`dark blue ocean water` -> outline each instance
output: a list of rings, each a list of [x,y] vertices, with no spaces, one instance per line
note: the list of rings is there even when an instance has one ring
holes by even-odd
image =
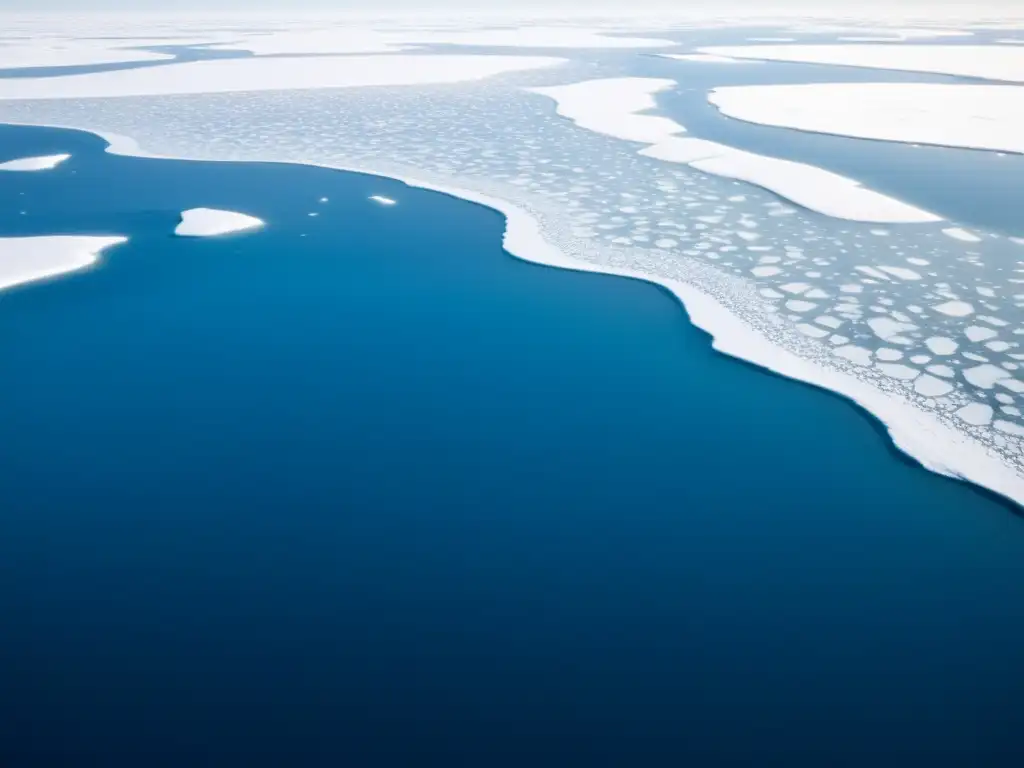
[[[669,294],[638,281],[548,269],[514,260],[499,247],[503,220],[491,210],[384,179],[303,167],[158,161],[107,156],[98,138],[65,131],[2,127],[0,159],[70,150],[74,158],[50,173],[0,175],[0,234],[126,233],[132,241],[109,252],[101,268],[0,294],[0,766],[748,766],[1020,766],[1024,754],[1024,521],[1002,502],[901,460],[872,420],[838,398],[717,355]],[[198,206],[225,207],[266,218],[265,231],[221,239],[174,239],[178,210]],[[372,193],[398,199],[390,209],[366,201]]]

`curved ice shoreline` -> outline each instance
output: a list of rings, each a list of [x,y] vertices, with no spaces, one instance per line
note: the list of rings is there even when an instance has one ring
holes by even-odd
[[[506,217],[503,245],[508,253],[527,262],[578,271],[614,275],[642,280],[668,289],[683,306],[691,322],[712,337],[712,347],[719,352],[757,365],[782,376],[829,390],[851,400],[884,424],[895,446],[928,470],[985,488],[1024,506],[1024,475],[992,449],[963,431],[955,428],[937,414],[920,408],[901,394],[880,389],[850,373],[815,362],[784,347],[735,313],[706,289],[687,282],[663,278],[624,267],[586,262],[571,256],[545,238],[540,221],[525,208],[503,199],[447,184],[433,182],[402,174],[383,173],[371,168],[310,162],[282,161],[295,165],[305,165],[392,178],[411,187],[434,191],[491,208]],[[144,151],[134,139],[121,135],[74,126],[50,125],[55,127],[92,133],[108,142],[107,153],[153,159],[190,159],[156,154]]]

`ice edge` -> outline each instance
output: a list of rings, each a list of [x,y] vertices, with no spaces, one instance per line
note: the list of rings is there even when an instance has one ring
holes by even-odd
[[[461,188],[424,181],[406,175],[390,175],[357,166],[287,161],[293,165],[306,165],[395,179],[409,186],[438,192],[490,208],[506,217],[503,248],[513,256],[529,262],[578,271],[621,276],[645,281],[668,289],[682,305],[691,323],[709,335],[715,351],[756,365],[784,377],[828,390],[857,404],[884,425],[892,441],[900,451],[930,471],[979,486],[1024,507],[1024,477],[972,436],[956,430],[901,396],[882,392],[852,375],[820,366],[775,344],[698,287],[679,281],[663,279],[634,270],[577,261],[543,238],[539,222],[525,210],[504,200]],[[143,150],[132,137],[74,126],[51,125],[47,126],[89,132],[108,142],[107,153],[155,159],[189,159],[155,154]]]

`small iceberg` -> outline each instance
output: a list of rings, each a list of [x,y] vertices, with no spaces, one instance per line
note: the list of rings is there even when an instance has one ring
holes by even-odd
[[[104,250],[127,241],[125,236],[76,236],[56,235],[54,236],[0,237],[0,290],[27,283],[55,277],[67,273],[83,269],[95,264]]]
[[[259,228],[264,226],[264,222],[259,218],[236,212],[207,208],[194,208],[181,212],[181,221],[174,231],[174,235],[189,237],[210,237]]]
[[[378,195],[374,195],[369,197],[369,199],[382,205],[386,205],[388,206],[396,204],[396,200],[386,197]]]
[[[71,154],[58,154],[54,155],[40,156],[22,158],[0,163],[0,171],[24,172],[48,170],[53,169],[71,157]]]

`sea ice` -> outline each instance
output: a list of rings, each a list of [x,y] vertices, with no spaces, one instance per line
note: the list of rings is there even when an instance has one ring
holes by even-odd
[[[969,424],[977,426],[984,426],[991,422],[993,415],[993,410],[991,406],[982,403],[974,402],[959,409],[955,414],[961,419]]]
[[[563,63],[564,59],[549,57],[481,55],[399,55],[384,56],[294,57],[257,57],[192,61],[161,66],[52,77],[0,78],[0,99],[84,99],[88,98],[283,90],[449,83],[480,80],[497,74],[549,67]]]
[[[963,317],[972,314],[974,311],[973,305],[967,302],[958,300],[952,300],[933,307],[937,311],[943,314],[954,317]]]
[[[21,158],[0,163],[0,171],[25,172],[48,170],[53,169],[65,161],[70,158],[71,154],[56,154],[54,155],[40,156]]]
[[[117,236],[34,236],[30,237],[0,237],[0,290],[14,286],[82,269],[95,263],[103,249],[126,242],[128,238]]]
[[[190,237],[208,237],[243,231],[261,227],[265,224],[258,218],[236,212],[207,208],[195,208],[181,212],[181,221],[175,229],[175,235]]]
[[[724,115],[753,123],[867,139],[1024,153],[1024,89],[1018,86],[923,83],[818,83],[791,85],[764,85],[717,87],[707,97]]]
[[[735,58],[861,67],[896,70],[903,70],[1018,82],[1024,82],[1024,50],[997,46],[979,45],[846,45],[840,44],[818,45],[799,45],[720,46],[700,48],[704,53]]]

